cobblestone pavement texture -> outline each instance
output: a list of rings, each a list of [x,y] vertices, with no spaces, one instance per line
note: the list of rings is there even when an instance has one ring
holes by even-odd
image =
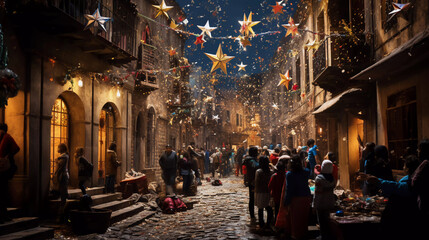
[[[243,183],[242,177],[231,176],[231,177],[221,179],[223,186],[212,186],[209,182],[204,182],[203,185],[198,187],[198,192],[197,196],[181,198],[185,201],[198,201],[190,210],[173,214],[165,214],[158,212],[138,225],[131,227],[127,227],[127,220],[115,224],[109,228],[105,234],[80,236],[79,239],[187,239],[281,239],[281,236],[276,236],[274,232],[260,229],[253,223],[252,225],[248,212],[248,190]]]

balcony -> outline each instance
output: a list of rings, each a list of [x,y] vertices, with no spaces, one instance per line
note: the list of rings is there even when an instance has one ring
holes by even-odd
[[[157,48],[154,46],[144,43],[142,43],[141,47],[142,51],[142,55],[141,59],[142,63],[142,68],[145,69],[154,69],[156,65],[156,62],[157,58],[155,57]]]
[[[78,46],[86,53],[93,54],[110,63],[119,66],[136,59],[136,30],[134,25],[137,21],[137,11],[134,6],[129,1],[113,0],[103,1],[103,5],[96,0],[51,0],[44,4],[39,1],[34,0],[23,3],[21,1],[11,2],[10,7],[15,24],[25,27],[29,24],[38,29],[38,32],[49,35],[49,38],[64,43],[62,46],[67,49],[67,44]],[[84,14],[93,14],[98,7],[102,16],[112,18],[114,21],[108,21],[105,25],[107,32],[93,27],[84,31],[87,21]]]
[[[348,81],[349,77],[357,73],[368,66],[370,62],[370,54],[369,47],[361,40],[354,40],[349,37],[330,37],[331,46],[331,66],[326,60],[325,53],[325,49],[327,49],[327,41],[314,53],[313,68],[314,79],[313,84],[322,88],[334,94],[338,93],[348,87]]]
[[[152,91],[159,89],[157,82],[156,74],[144,71],[141,71],[136,74],[136,77],[134,89],[136,92],[140,92],[144,94],[146,94]]]

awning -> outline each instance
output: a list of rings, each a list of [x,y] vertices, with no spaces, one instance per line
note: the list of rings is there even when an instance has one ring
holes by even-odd
[[[369,67],[363,70],[359,73],[351,78],[351,80],[381,80],[386,79],[390,76],[394,76],[399,73],[411,67],[428,60],[429,58],[429,26],[425,30],[415,36],[407,42],[399,47],[393,51],[388,55]]]
[[[311,114],[319,114],[324,112],[332,108],[339,103],[341,99],[343,99],[347,96],[349,96],[354,93],[362,92],[362,89],[358,88],[352,88],[345,91],[333,98],[329,100],[323,104],[315,111]]]

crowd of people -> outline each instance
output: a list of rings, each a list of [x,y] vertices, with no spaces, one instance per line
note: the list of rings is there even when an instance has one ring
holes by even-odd
[[[278,232],[283,232],[288,237],[294,239],[306,239],[310,217],[315,215],[320,229],[319,239],[337,239],[330,222],[330,214],[335,212],[337,197],[333,192],[338,183],[338,164],[335,154],[331,152],[327,153],[322,161],[318,148],[313,139],[309,139],[306,146],[291,149],[278,147],[272,150],[266,148],[250,147],[245,152],[243,164],[245,169],[245,182],[249,190],[249,212],[252,222],[256,223],[254,208],[258,208],[258,224],[261,229]],[[380,231],[372,235],[389,239],[417,239],[428,223],[429,177],[429,140],[422,140],[417,152],[408,151],[403,157],[406,176],[398,182],[394,181],[392,171],[389,164],[388,151],[384,145],[377,146],[373,143],[368,143],[362,147],[361,169],[357,176],[356,180],[360,185],[365,196],[381,195],[388,199],[386,206],[381,218]],[[314,193],[310,191],[309,183],[314,183]],[[264,209],[267,213],[267,219],[264,221]],[[273,214],[273,205],[275,209]]]

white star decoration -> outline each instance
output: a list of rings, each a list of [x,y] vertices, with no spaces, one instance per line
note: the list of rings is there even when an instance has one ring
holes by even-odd
[[[201,26],[197,25],[197,26],[201,31],[202,29],[202,33],[200,34],[207,34],[210,38],[212,37],[211,32],[212,31],[218,28],[216,27],[210,27],[209,22],[209,20],[208,20],[205,25],[206,26]]]
[[[219,119],[220,119],[218,115],[213,115],[212,119],[216,121],[217,123]]]
[[[245,71],[245,67],[248,65],[244,65],[241,61],[241,64],[237,65],[239,68],[238,72],[239,71],[241,71],[241,70]]]
[[[92,25],[95,27],[101,27],[106,33],[107,31],[104,25],[106,22],[111,20],[111,18],[101,16],[100,12],[98,7],[92,15],[89,14],[85,14],[85,17],[88,21],[86,27],[85,25],[85,30],[91,26]]]
[[[401,4],[399,3],[392,3],[392,4],[394,8],[395,9],[390,12],[389,11],[389,15],[393,15],[387,20],[389,21],[396,15],[402,11],[403,11],[407,10],[410,5],[410,3]]]

